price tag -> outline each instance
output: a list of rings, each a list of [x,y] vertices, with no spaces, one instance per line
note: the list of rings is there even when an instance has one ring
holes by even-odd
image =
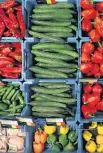
[[[98,82],[98,79],[79,79],[79,82],[84,83],[91,83],[91,84],[95,82]]]
[[[57,125],[58,126],[65,125],[65,123],[63,119],[61,118],[46,118],[46,122],[49,123],[56,123]]]
[[[0,124],[3,125],[7,125],[12,127],[13,128],[20,128],[20,126],[19,126],[17,121],[9,120],[0,120]]]
[[[25,123],[29,126],[35,126],[34,122],[31,120],[33,119],[27,118],[16,117],[20,122],[24,122]]]

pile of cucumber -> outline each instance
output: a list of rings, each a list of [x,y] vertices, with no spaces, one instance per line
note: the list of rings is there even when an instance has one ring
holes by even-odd
[[[7,83],[2,86],[0,86],[0,116],[5,116],[3,115],[9,116],[20,115],[20,113],[21,113],[24,106],[25,106],[24,101],[24,96],[20,89],[20,85],[18,84],[13,84],[9,83],[7,84]]]
[[[63,118],[67,117],[74,118],[75,114],[75,108],[77,100],[76,99],[73,95],[73,87],[65,83],[54,83],[42,82],[38,84],[36,85],[38,86],[32,86],[31,89],[34,93],[33,95],[32,93],[31,99],[32,99],[29,103],[29,104],[32,108],[32,116],[37,117],[63,117]]]
[[[70,37],[72,37],[76,35],[77,27],[77,11],[74,4],[70,3],[69,3],[63,2],[65,3],[57,3],[53,5],[41,4],[34,7],[31,17],[31,26],[29,32],[29,34],[33,37],[35,37],[48,40],[48,41],[53,42],[63,43],[65,42],[65,38]]]
[[[76,74],[78,66],[78,58],[79,54],[78,53],[71,45],[67,44],[63,45],[65,44],[52,43],[48,43],[49,42],[45,43],[39,43],[35,45],[32,46],[31,54],[35,55],[35,56],[33,60],[35,61],[33,66],[28,69],[34,73],[37,79],[38,78],[44,78],[53,79],[64,78],[64,79],[68,78],[72,78],[76,76]]]

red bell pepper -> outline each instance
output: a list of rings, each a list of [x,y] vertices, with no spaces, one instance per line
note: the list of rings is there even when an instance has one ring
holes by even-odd
[[[83,114],[84,118],[89,119],[87,118],[93,117],[93,113],[92,115],[91,110],[87,105],[82,105],[81,110]]]
[[[91,58],[92,62],[99,64],[102,62],[103,62],[103,54],[97,51],[94,51],[93,58]]]
[[[99,47],[96,49],[100,52],[103,53],[103,41],[102,44],[99,42],[98,41]]]
[[[94,106],[88,105],[89,109],[91,110],[91,114],[95,115],[94,114],[98,111],[97,110],[96,106]]]
[[[91,71],[93,75],[94,74],[98,72],[99,72],[100,68],[98,64],[93,64],[93,67]]]
[[[1,72],[1,75],[4,77],[14,79],[18,79],[19,78],[19,74],[15,73],[17,74],[9,73],[7,73]]]
[[[103,21],[100,17],[96,17],[95,22],[95,26],[94,24],[95,28],[101,37],[103,37]]]
[[[92,25],[90,20],[86,19],[85,18],[82,22],[82,30],[86,32],[88,32],[92,29]]]
[[[11,35],[11,34],[9,30],[5,32],[2,34],[6,37],[10,37]]]
[[[95,47],[94,44],[88,43],[90,42],[85,42],[84,44],[83,42],[82,49],[82,53],[85,53],[90,54],[94,51]]]
[[[92,72],[88,72],[87,74],[86,72],[86,76],[92,76],[94,74]]]
[[[14,9],[12,8],[8,8],[6,12],[6,14],[13,13],[14,13]]]
[[[22,54],[18,52],[11,52],[7,55],[9,56],[16,60],[17,61],[21,63],[22,61]]]
[[[103,2],[100,2],[96,4],[96,8],[98,11],[103,12]]]
[[[81,0],[80,3],[81,8],[86,9],[92,9],[93,7],[93,1],[89,0]]]
[[[103,111],[103,100],[101,100],[96,106],[97,110],[102,111]]]
[[[102,76],[102,73],[100,71],[94,74],[95,79],[96,78],[98,78]]]
[[[88,84],[84,85],[83,89],[85,93],[91,93],[92,91],[92,85],[91,84]]]
[[[82,96],[82,102],[83,104],[87,103],[87,96],[88,96],[85,92]]]
[[[90,38],[92,41],[93,42],[98,42],[100,39],[100,35],[96,29],[92,29],[94,30],[91,30],[88,34]]]
[[[16,1],[14,0],[10,0],[5,2],[0,3],[0,8],[7,9],[13,7],[16,3]]]
[[[81,57],[81,61],[84,62],[90,62],[90,55],[87,54],[83,52]]]
[[[20,11],[22,12],[22,6],[21,5],[13,8],[15,9],[13,10]]]
[[[96,83],[94,84],[92,90],[93,88],[93,93],[96,93],[101,94],[103,91],[103,90],[100,84]]]
[[[14,27],[17,28],[19,27],[19,24],[15,15],[11,12],[7,15],[9,15],[9,17],[11,20]]]
[[[103,61],[100,65],[100,71],[102,74],[103,76]]]
[[[23,17],[22,12],[18,11],[17,13],[17,17],[19,24],[22,36],[23,37],[25,37],[26,31],[26,29]]]
[[[10,68],[1,68],[0,71],[7,73],[17,73],[17,74],[21,73],[22,69],[21,67],[12,67]]]
[[[93,94],[88,94],[87,100],[87,104],[89,104],[91,106],[95,106],[100,100],[100,95],[96,93],[91,93]]]
[[[85,9],[87,10],[83,10],[81,13],[81,15],[83,18],[88,20],[95,19],[97,15],[97,11],[94,9]]]
[[[83,73],[87,73],[91,71],[93,66],[91,62],[87,62],[89,63],[81,63],[80,67],[80,71]]]

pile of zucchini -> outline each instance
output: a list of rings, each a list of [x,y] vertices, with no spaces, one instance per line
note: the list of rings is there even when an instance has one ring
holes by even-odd
[[[25,106],[24,101],[24,96],[20,89],[20,85],[18,84],[14,84],[10,83],[6,84],[8,83],[5,84],[1,86],[0,87],[0,117],[2,114],[2,116],[4,115],[9,116],[20,115],[20,113],[21,113],[24,106]]]
[[[75,109],[74,109],[76,105],[76,99],[73,95],[73,90],[72,86],[69,85],[65,83],[54,83],[42,82],[38,84],[36,85],[38,86],[32,86],[31,89],[34,93],[33,95],[32,93],[31,99],[32,99],[29,103],[29,104],[32,108],[32,116],[39,117],[61,117],[65,118],[66,117],[70,117],[70,119],[74,118],[75,114]]]
[[[65,38],[70,37],[72,37],[76,35],[77,27],[77,11],[74,4],[70,3],[63,2],[65,3],[57,3],[53,5],[49,5],[45,4],[35,6],[35,7],[31,16],[31,26],[29,32],[29,33],[31,36],[43,39],[45,39],[51,42],[56,42],[63,43],[65,42]]]
[[[34,61],[37,61],[33,63],[35,66],[30,67],[29,70],[35,73],[36,78],[48,78],[52,79],[63,78],[72,78],[76,76],[76,74],[78,66],[78,56],[79,56],[76,50],[73,49],[75,48],[68,44],[63,45],[65,44],[51,43],[39,43],[37,44],[32,46],[32,48],[31,52],[34,56],[35,54]]]

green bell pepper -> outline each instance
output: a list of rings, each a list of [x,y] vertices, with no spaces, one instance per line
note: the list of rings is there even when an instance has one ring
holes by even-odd
[[[64,148],[68,143],[69,142],[66,135],[62,135],[60,136],[59,137],[59,141],[62,145]]]
[[[60,153],[62,149],[62,146],[58,143],[54,144],[53,143],[52,150],[54,152]]]
[[[68,135],[68,139],[71,140],[69,141],[73,143],[76,142],[78,137],[76,131],[71,131]]]
[[[57,140],[57,136],[56,136],[52,134],[53,135],[49,135],[47,139],[47,142],[50,144],[54,144]]]
[[[71,151],[75,150],[74,145],[73,147],[72,143],[69,142],[64,148],[64,151]]]

